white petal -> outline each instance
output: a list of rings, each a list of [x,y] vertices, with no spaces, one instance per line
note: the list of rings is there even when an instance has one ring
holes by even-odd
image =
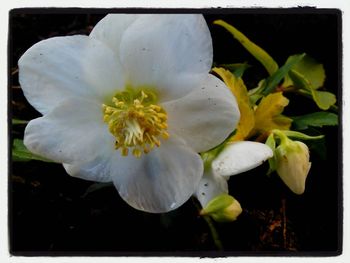
[[[202,15],[182,14],[157,14],[155,15],[142,15],[133,23],[128,28],[122,37],[120,48],[120,52],[121,62],[125,71],[128,80],[133,86],[146,85],[156,86],[167,100],[177,98],[183,96],[196,86],[190,85],[186,85],[186,81],[182,81],[177,85],[176,80],[180,74],[181,79],[191,79],[190,76],[195,76],[200,79],[203,74],[207,74],[211,68],[213,53],[211,36],[207,25]],[[174,85],[178,86],[174,89]]]
[[[240,117],[238,106],[235,98],[222,81],[215,77],[208,74],[205,82],[195,90],[186,96],[177,100],[168,102],[163,105],[168,114],[168,119],[169,131],[177,134],[185,140],[195,151],[200,152],[206,151],[220,144],[235,129]]]
[[[109,147],[113,148],[114,144],[114,137],[109,133],[107,125],[102,120],[103,116],[101,106],[89,100],[77,99],[71,100],[66,100],[46,115],[31,121],[27,126],[25,130],[24,143],[31,152],[55,161],[64,163],[85,162],[93,159],[102,152],[106,151],[104,147]]]
[[[125,31],[138,17],[143,15],[133,14],[109,14],[97,23],[91,32],[90,37],[97,39],[105,44],[111,48],[118,57],[119,55],[119,51],[121,39]]]
[[[25,96],[32,105],[40,112],[44,114],[48,112],[59,104],[62,100],[73,97],[79,97],[93,99],[102,102],[108,97],[113,95],[117,89],[123,88],[124,82],[122,77],[120,64],[114,59],[113,52],[106,46],[99,41],[93,39],[86,36],[78,36],[59,37],[51,38],[40,42],[28,49],[18,62],[19,68],[19,80]]]
[[[221,194],[228,193],[228,187],[227,180],[224,176],[217,175],[211,170],[205,172],[203,176],[195,193],[195,195],[203,207],[206,207],[207,205],[212,199]]]
[[[217,157],[212,163],[212,169],[218,174],[224,176],[229,176],[241,173],[249,170],[255,168],[260,165],[269,158],[273,157],[273,152],[269,147],[264,144],[256,142],[246,141],[240,141],[228,145]]]
[[[145,155],[138,159],[133,156],[124,157],[112,163],[112,178],[117,189],[122,198],[130,205],[135,208],[143,211],[159,213],[166,212],[177,208],[190,198],[196,189],[203,172],[203,164],[199,155],[190,149],[180,140],[173,137],[166,141],[158,148]]]
[[[83,162],[70,164],[63,164],[64,167],[68,174],[72,176],[91,181],[100,182],[112,182],[110,169],[111,161],[111,154],[114,154],[110,151],[106,151],[106,154],[102,153],[94,159],[87,162]],[[116,149],[113,149],[115,154]]]

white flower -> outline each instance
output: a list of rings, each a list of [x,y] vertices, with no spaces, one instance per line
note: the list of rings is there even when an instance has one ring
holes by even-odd
[[[272,150],[264,144],[250,141],[239,141],[227,145],[212,162],[210,167],[205,171],[195,195],[205,210],[209,203],[217,197],[228,193],[228,186],[227,182],[230,176],[245,172],[254,168],[260,165],[269,158],[273,156]],[[232,210],[234,214],[233,218],[237,218],[237,213],[242,210],[236,209]],[[234,207],[239,207],[236,203]]]
[[[211,69],[213,53],[210,33],[202,15],[114,15],[107,16],[99,22],[89,36],[81,35],[51,38],[37,43],[20,58],[19,65],[20,83],[27,99],[43,116],[30,122],[25,131],[24,144],[33,152],[63,164],[67,172],[73,176],[100,182],[113,182],[122,198],[132,206],[138,209],[151,212],[165,212],[179,207],[193,194],[203,173],[203,164],[198,152],[206,151],[223,141],[234,129],[240,116],[235,99],[223,82],[208,73]]]

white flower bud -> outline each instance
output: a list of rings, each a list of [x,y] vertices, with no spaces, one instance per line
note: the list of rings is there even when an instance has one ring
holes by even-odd
[[[307,146],[303,143],[299,141],[292,141],[286,137],[281,141],[281,145],[278,146],[275,151],[276,165],[276,169],[278,174],[284,183],[296,194],[300,194],[304,193],[305,188],[305,184],[306,178],[311,167],[311,162],[309,162],[309,150]]]

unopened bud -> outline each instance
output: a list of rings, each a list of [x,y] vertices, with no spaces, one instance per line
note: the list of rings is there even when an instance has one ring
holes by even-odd
[[[222,194],[212,199],[205,208],[203,208],[200,214],[203,215],[207,215],[213,218],[215,221],[220,222],[228,222],[235,221],[242,211],[242,209],[239,203],[236,199],[231,196],[227,194]]]
[[[311,163],[309,161],[309,150],[306,144],[299,141],[293,141],[285,137],[275,151],[276,163],[276,169],[278,174],[284,183],[296,194],[300,194],[304,193],[305,189],[305,182],[308,174],[311,167]]]

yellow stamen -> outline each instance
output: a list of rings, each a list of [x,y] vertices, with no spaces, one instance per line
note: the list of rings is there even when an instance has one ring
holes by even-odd
[[[128,87],[124,91],[118,92],[112,99],[112,105],[102,105],[103,115],[104,113],[103,120],[108,124],[109,130],[116,138],[115,147],[116,149],[120,149],[122,156],[127,156],[129,152],[129,147],[132,151],[132,154],[137,158],[141,157],[142,153],[146,154],[152,150],[155,146],[159,147],[161,143],[160,139],[168,139],[170,134],[166,131],[167,127],[167,114],[161,106],[156,104],[157,102],[157,97],[155,93],[147,89],[140,89],[138,90]]]

